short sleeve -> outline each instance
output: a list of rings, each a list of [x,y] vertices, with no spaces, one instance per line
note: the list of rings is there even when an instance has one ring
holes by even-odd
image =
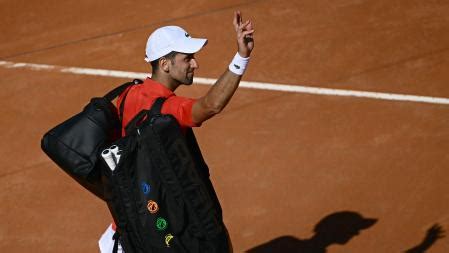
[[[193,123],[192,112],[193,105],[197,100],[195,99],[177,96],[171,96],[164,102],[161,113],[166,114],[170,114],[174,116],[177,120],[181,127],[198,127],[201,125]]]

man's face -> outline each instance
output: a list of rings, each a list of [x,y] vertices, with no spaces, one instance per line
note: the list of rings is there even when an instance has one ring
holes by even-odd
[[[195,58],[194,59],[194,54],[190,54],[178,53],[170,63],[170,76],[174,79],[183,84],[187,84],[188,85],[192,84],[193,81],[194,71],[195,70],[199,67],[197,62]]]

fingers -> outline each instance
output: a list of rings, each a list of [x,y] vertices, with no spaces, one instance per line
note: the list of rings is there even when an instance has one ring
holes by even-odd
[[[236,29],[240,26],[240,13],[239,11],[235,11],[234,14],[233,24]]]
[[[251,31],[251,33],[254,33],[255,30],[251,21],[248,20],[247,25],[244,27],[244,31]]]
[[[252,38],[253,34],[255,30],[253,27],[252,22],[248,20],[245,24],[242,29],[243,29],[241,34],[246,38]]]
[[[251,21],[247,20],[244,24],[243,22],[243,19],[240,11],[234,11],[233,25],[236,27],[241,28],[246,26]]]
[[[254,28],[253,27],[253,23],[249,20],[247,21],[249,21],[247,26],[244,28],[247,30],[253,30]]]
[[[243,31],[242,34],[243,37],[252,37],[252,36],[254,32],[254,30],[249,30],[251,31]]]
[[[242,24],[239,26],[242,30],[246,28],[250,23],[250,20],[248,20],[244,23],[240,23]]]
[[[236,11],[234,11],[234,19],[236,24],[239,25],[241,24],[242,20],[242,16],[240,11],[238,10]]]
[[[237,32],[240,34],[248,31],[254,32],[254,29],[251,21],[249,20],[246,21],[246,22],[242,24],[237,28]]]
[[[255,30],[251,21],[247,19],[244,23],[243,20],[242,15],[240,11],[235,11],[234,14],[233,24],[236,32],[237,37],[238,51],[239,55],[243,57],[249,57],[254,47],[254,42],[253,35]]]
[[[441,225],[437,224],[434,224],[428,231],[428,235],[435,237],[437,239],[445,237],[444,231]]]

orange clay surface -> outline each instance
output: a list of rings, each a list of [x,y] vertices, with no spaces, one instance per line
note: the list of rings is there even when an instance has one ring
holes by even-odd
[[[225,222],[229,230],[235,252],[259,249],[274,239],[286,236],[292,240],[304,241],[312,237],[315,225],[326,216],[345,209],[379,221],[343,244],[332,244],[319,253],[400,253],[419,245],[424,239],[428,229],[438,222],[444,230],[449,230],[449,105],[389,101],[349,97],[325,96],[240,88],[226,109],[195,131],[211,171],[211,177],[223,206]],[[150,68],[143,60],[147,36],[160,25],[182,25],[193,37],[208,37],[209,43],[197,56],[200,67],[195,76],[217,78],[228,65],[236,51],[235,35],[232,25],[233,11],[238,9],[255,23],[255,49],[244,80],[297,85],[442,97],[449,97],[449,2],[442,0],[344,0],[174,1],[107,1],[5,0],[0,2],[0,60],[8,61],[141,72],[150,72]],[[54,164],[40,149],[40,139],[46,131],[81,110],[91,97],[99,96],[128,79],[0,67],[0,162],[0,248],[2,252],[98,252],[97,241],[111,220],[107,206],[81,187]],[[178,89],[178,95],[198,97],[206,93],[208,86],[194,85]],[[449,238],[443,238],[430,243],[427,253],[446,253],[449,248]],[[302,252],[299,247],[294,248],[276,252]]]

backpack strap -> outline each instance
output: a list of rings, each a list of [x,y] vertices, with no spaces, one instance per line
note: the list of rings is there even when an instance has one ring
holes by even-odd
[[[150,113],[150,117],[151,116],[157,115],[162,113],[161,112],[162,106],[166,99],[165,97],[158,97],[153,104],[149,112]]]

